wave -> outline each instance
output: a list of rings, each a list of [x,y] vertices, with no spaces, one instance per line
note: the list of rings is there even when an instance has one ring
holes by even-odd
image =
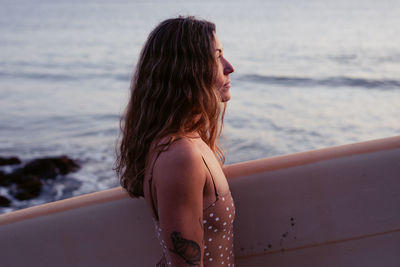
[[[69,81],[85,80],[102,79],[106,78],[109,79],[113,79],[119,81],[129,81],[131,77],[126,74],[119,74],[101,73],[95,74],[91,73],[77,74],[62,74],[48,73],[18,72],[14,73],[8,72],[0,72],[0,78],[22,79],[35,80],[43,80],[55,82],[56,81],[64,82]]]
[[[0,72],[0,78],[4,77],[5,78],[16,78],[21,79],[19,78],[26,79],[44,80],[59,81],[64,81],[73,79],[74,77],[70,75],[62,74],[39,73],[26,73],[28,72],[22,73],[16,73]]]
[[[239,80],[254,82],[259,83],[279,85],[283,86],[304,87],[315,87],[319,86],[334,87],[357,87],[375,89],[400,89],[400,80],[386,79],[367,79],[361,78],[339,77],[331,77],[318,79],[318,78],[293,77],[287,76],[273,76],[251,75],[244,75],[239,78]]]
[[[271,84],[281,86],[304,87],[318,87],[322,86],[329,87],[357,87],[373,89],[400,89],[400,80],[390,79],[369,79],[361,78],[341,77],[315,78],[287,76],[267,76],[252,74],[239,76],[237,79],[241,81],[245,81],[266,84]],[[66,81],[86,80],[99,79],[113,79],[119,81],[128,81],[132,78],[130,74],[114,73],[69,73],[71,74],[42,72],[43,73],[23,72],[4,72],[0,71],[0,78],[25,79],[44,80],[65,82]]]

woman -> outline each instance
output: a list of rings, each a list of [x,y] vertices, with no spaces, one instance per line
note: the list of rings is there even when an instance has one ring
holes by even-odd
[[[215,25],[207,21],[198,20],[193,17],[180,17],[161,22],[150,34],[142,50],[131,85],[131,98],[121,125],[122,137],[116,168],[122,185],[132,197],[145,197],[147,203],[152,212],[157,235],[163,250],[163,256],[157,266],[234,266],[233,243],[233,234],[234,206],[227,181],[222,170],[224,156],[217,143],[221,131],[226,103],[230,98],[230,83],[229,74],[234,71],[233,66],[223,57],[223,49],[215,31]]]

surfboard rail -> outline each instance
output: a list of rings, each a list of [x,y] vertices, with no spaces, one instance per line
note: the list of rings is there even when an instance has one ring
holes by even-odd
[[[377,266],[399,266],[400,262],[400,176],[400,136],[387,138],[244,162],[226,166],[224,170],[227,176],[236,205],[235,235],[235,253],[237,266]],[[131,199],[123,189],[119,187],[38,206],[0,215],[0,266],[153,266],[161,254],[154,232],[150,214],[143,199]]]

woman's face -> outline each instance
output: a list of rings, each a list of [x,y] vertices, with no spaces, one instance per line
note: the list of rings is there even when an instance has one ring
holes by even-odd
[[[223,53],[223,48],[221,43],[217,35],[215,34],[216,60],[217,58],[218,71],[216,81],[216,87],[219,93],[220,93],[221,99],[222,102],[226,102],[230,100],[230,81],[229,74],[235,71],[232,65],[224,58]]]

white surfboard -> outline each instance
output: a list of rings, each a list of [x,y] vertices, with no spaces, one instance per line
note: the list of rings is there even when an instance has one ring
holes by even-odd
[[[375,266],[400,267],[400,136],[246,162],[227,166],[225,170],[236,205],[235,236],[236,267],[266,266],[292,267],[311,266],[336,267],[340,266],[363,267]],[[44,267],[83,266],[81,267],[153,266],[161,256],[160,246],[155,238],[151,217],[143,199],[131,199],[120,187],[0,215],[0,267],[20,267],[31,266]]]

